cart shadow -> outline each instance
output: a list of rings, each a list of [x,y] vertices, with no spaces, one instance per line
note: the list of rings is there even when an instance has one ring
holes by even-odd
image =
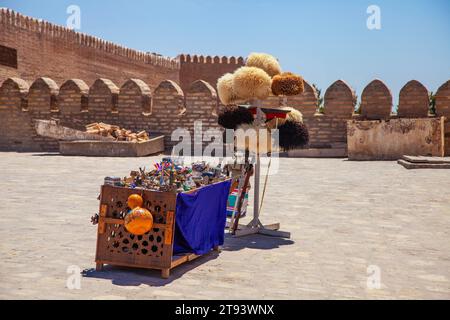
[[[182,277],[186,273],[195,268],[209,261],[216,259],[220,255],[216,252],[211,252],[194,260],[180,265],[170,270],[170,277],[166,279],[161,278],[161,271],[154,269],[140,269],[136,268],[105,265],[101,271],[98,271],[93,268],[86,269],[81,272],[81,276],[88,278],[94,278],[98,279],[111,280],[112,284],[120,286],[139,286],[143,284],[153,287],[162,287]]]
[[[241,250],[246,248],[266,250],[275,249],[285,245],[290,245],[295,244],[293,240],[274,237],[262,235],[249,235],[242,237],[237,238],[228,233],[225,236],[225,241],[224,245],[222,249],[226,251],[236,251]]]
[[[42,153],[33,153],[32,156],[35,157],[51,157],[58,156],[62,157],[62,155],[58,152],[44,152]]]

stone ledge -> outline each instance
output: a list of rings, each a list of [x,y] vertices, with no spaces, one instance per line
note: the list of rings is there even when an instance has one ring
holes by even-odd
[[[286,157],[299,158],[347,158],[347,152],[346,148],[309,148],[307,149],[295,149],[287,152],[282,155]]]
[[[412,162],[402,159],[400,159],[396,162],[401,165],[407,169],[450,169],[450,163],[438,163]]]

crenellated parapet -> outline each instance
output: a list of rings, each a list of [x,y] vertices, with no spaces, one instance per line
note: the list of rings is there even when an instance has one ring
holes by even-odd
[[[361,97],[361,114],[362,118],[370,120],[384,119],[388,119],[390,117],[392,110],[392,96],[391,92],[384,82],[378,79],[375,79],[366,86],[362,92]]]
[[[211,56],[182,54],[177,57],[180,63],[180,85],[183,90],[187,91],[191,83],[199,79],[203,80],[211,84],[216,89],[216,85],[217,79],[227,72],[233,72],[239,67],[244,65],[244,57]]]
[[[105,122],[118,125],[125,128],[136,131],[146,130],[152,134],[160,133],[166,135],[166,144],[169,147],[177,142],[171,142],[171,133],[178,128],[185,128],[192,131],[195,120],[202,120],[205,126],[212,127],[217,127],[217,95],[213,86],[202,80],[195,81],[185,93],[173,80],[164,80],[152,91],[148,85],[141,79],[128,79],[120,87],[110,79],[101,78],[96,80],[90,87],[81,79],[70,79],[66,81],[59,87],[52,79],[45,77],[37,78],[30,86],[26,80],[15,78],[9,78],[2,83],[0,89],[0,116],[3,120],[3,127],[9,132],[0,136],[0,150],[18,150],[53,151],[57,150],[57,141],[37,136],[33,123],[33,119],[44,119],[57,118],[65,125],[80,127],[92,122]],[[17,138],[22,142],[16,143]]]
[[[450,118],[450,80],[448,80],[448,81],[441,85],[437,91],[436,94],[436,111],[437,115],[442,116],[446,116],[444,117]]]
[[[440,86],[436,93],[436,115],[446,117],[445,127],[444,128],[445,150],[445,154],[450,157],[450,80],[449,80]]]
[[[59,109],[58,102],[59,88],[55,81],[47,77],[42,77],[35,80],[30,87],[28,93],[28,107],[29,111],[36,115],[40,115],[45,118],[49,117],[51,112],[57,112]]]
[[[33,119],[44,119],[57,118],[65,123],[80,126],[96,121],[100,121],[118,125],[135,131],[146,130],[152,134],[161,133],[166,136],[166,144],[169,148],[178,141],[171,141],[171,133],[178,128],[184,128],[192,132],[195,120],[201,120],[203,129],[218,128],[217,119],[219,105],[216,91],[213,85],[203,80],[193,81],[185,91],[173,80],[162,80],[153,90],[143,79],[131,78],[120,84],[105,78],[96,79],[90,87],[82,79],[68,79],[59,86],[53,79],[46,77],[37,78],[32,83],[15,77],[6,79],[0,86],[0,118],[2,122],[2,133],[0,137],[0,150],[53,150],[58,147],[56,141],[36,136],[33,125]],[[317,109],[317,93],[308,82],[304,81],[305,90],[302,94],[285,98],[272,96],[263,103],[268,106],[280,106],[286,104],[302,112],[304,120],[310,132],[310,146],[323,148],[346,143],[346,121],[356,118],[354,112],[356,99],[354,90],[343,80],[338,80],[325,90],[323,111],[319,113]],[[363,90],[361,110],[362,114],[356,117],[361,120],[368,119],[390,119],[392,96],[388,88],[379,80],[374,80]],[[428,111],[427,89],[416,80],[407,83],[400,92],[398,115],[392,115],[396,118],[429,118]],[[450,117],[450,81],[440,87],[436,94],[436,110],[438,116]]]
[[[416,80],[411,80],[403,86],[400,91],[399,98],[399,103],[397,112],[399,117],[408,118],[416,118],[427,117],[429,112],[429,101],[428,90],[423,84]]]
[[[244,58],[240,56],[239,57],[231,56],[232,57],[224,56],[221,57],[217,56],[212,56],[206,55],[208,56],[201,55],[181,54],[177,57],[180,63],[184,63],[207,64],[227,64],[236,66],[240,66],[244,64]]]
[[[351,117],[354,111],[355,95],[354,91],[345,81],[341,80],[337,80],[325,91],[324,98],[324,112],[329,115],[338,118],[343,118],[347,119]]]
[[[118,112],[133,115],[137,117],[141,116],[142,114],[147,115],[151,114],[152,110],[151,102],[152,96],[150,87],[143,81],[139,79],[129,79],[122,85],[119,92],[118,103]]]
[[[71,79],[64,82],[60,87],[58,100],[59,104],[59,109],[62,114],[76,114],[88,111],[88,104],[89,88],[87,84],[82,80],[78,79]]]
[[[128,48],[99,38],[75,31],[66,27],[54,24],[38,19],[32,18],[6,8],[0,8],[0,25],[4,28],[20,28],[30,32],[38,33],[42,37],[59,40],[64,42],[94,49],[116,55],[124,57],[128,59],[166,68],[179,69],[180,65],[178,59],[167,57],[153,53],[148,53]]]

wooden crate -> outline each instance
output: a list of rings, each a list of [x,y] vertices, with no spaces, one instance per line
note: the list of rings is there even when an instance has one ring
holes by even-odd
[[[176,212],[176,194],[171,192],[165,192],[135,189],[103,185],[101,189],[96,257],[96,269],[101,270],[104,264],[154,269],[160,269],[162,278],[168,278],[171,269],[185,262],[190,261],[198,257],[194,254],[190,254],[174,256],[173,251],[174,235]],[[123,218],[127,210],[127,200],[130,194],[141,194],[144,200],[144,207],[153,214],[154,224],[152,230],[141,236],[136,236],[125,230]]]

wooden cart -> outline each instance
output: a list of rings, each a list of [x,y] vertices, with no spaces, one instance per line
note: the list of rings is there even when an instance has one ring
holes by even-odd
[[[96,257],[96,270],[101,270],[104,264],[154,269],[160,269],[162,278],[168,278],[171,269],[181,264],[199,257],[194,254],[178,255],[173,255],[174,234],[176,213],[176,194],[172,192],[165,192],[127,188],[104,185],[101,188]],[[141,236],[136,236],[125,230],[123,218],[127,209],[127,200],[130,194],[141,194],[144,200],[144,207],[153,214],[154,224],[152,230]],[[217,246],[214,250],[218,250]]]

